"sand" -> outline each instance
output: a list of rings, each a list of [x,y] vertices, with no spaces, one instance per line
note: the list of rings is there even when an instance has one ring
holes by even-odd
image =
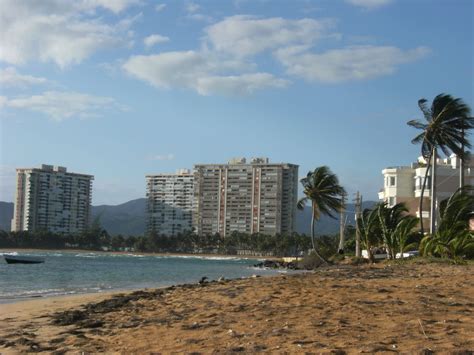
[[[365,353],[386,352],[419,353],[468,353],[474,349],[474,265],[418,264],[391,265],[380,264],[373,266],[336,266],[304,274],[264,277],[182,286],[115,295],[92,295],[35,300],[0,306],[0,353],[5,354],[31,351],[62,352],[110,352],[133,353],[156,352],[168,353],[177,352],[226,353],[230,352],[303,353]]]

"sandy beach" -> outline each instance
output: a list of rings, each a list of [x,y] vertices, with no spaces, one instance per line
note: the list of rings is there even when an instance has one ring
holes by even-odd
[[[336,266],[304,274],[273,276],[179,286],[111,295],[101,294],[48,298],[0,305],[0,354],[24,352],[117,352],[132,353],[155,352],[179,352],[224,353],[228,352],[349,353],[399,352],[406,353],[467,353],[474,350],[474,265],[410,264],[400,265],[380,264],[373,266]]]

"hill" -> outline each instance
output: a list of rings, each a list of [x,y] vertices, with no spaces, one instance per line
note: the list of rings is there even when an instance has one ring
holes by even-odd
[[[6,202],[0,201],[0,230],[3,230],[10,231],[11,227],[11,220],[13,217],[14,207],[14,203],[12,202]]]
[[[334,219],[327,216],[321,216],[320,220],[316,222],[315,227],[316,235],[329,235],[334,234],[339,232],[339,215]],[[311,206],[306,206],[305,210],[298,210],[296,217],[296,232],[303,234],[310,235],[311,223]],[[347,204],[347,218],[346,225],[355,225],[355,217],[354,219],[355,205],[353,204]],[[362,203],[362,209],[372,208],[376,202],[372,201],[366,201]]]
[[[134,235],[143,235],[145,230],[145,214],[146,198],[140,198],[117,205],[106,205],[92,206],[92,220],[99,218],[101,226],[112,235],[121,234],[125,236]],[[316,225],[316,234],[318,235],[338,233],[339,227],[339,216],[335,219],[323,215]],[[311,209],[308,205],[303,211],[297,211],[296,222],[296,231],[297,233],[310,235],[311,213]],[[5,202],[0,202],[0,229],[10,230],[10,222],[13,216],[13,203]],[[347,224],[354,225],[354,214],[349,212],[347,219]],[[370,208],[376,203],[373,201],[367,201],[363,203],[363,208]],[[347,209],[350,212],[355,210],[354,204],[348,204]]]
[[[99,217],[101,226],[110,234],[113,235],[121,234],[125,236],[132,235],[143,235],[145,230],[145,216],[146,198],[140,198],[117,205],[106,205],[92,206],[92,220]]]

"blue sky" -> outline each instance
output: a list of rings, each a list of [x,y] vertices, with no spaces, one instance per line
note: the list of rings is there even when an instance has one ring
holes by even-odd
[[[366,200],[375,200],[382,183],[381,170],[387,166],[410,164],[419,154],[419,147],[409,143],[416,132],[405,124],[409,119],[421,118],[416,101],[423,97],[430,100],[442,91],[462,98],[473,108],[473,2],[469,0],[356,0],[217,1],[86,0],[69,2],[61,0],[28,1],[3,0],[0,22],[0,200],[13,201],[15,167],[31,167],[43,163],[66,166],[71,171],[95,175],[93,204],[115,204],[145,196],[145,175],[191,167],[197,163],[220,163],[236,156],[267,156],[274,162],[288,162],[300,165],[300,176],[320,165],[329,165],[350,193],[360,190]]]

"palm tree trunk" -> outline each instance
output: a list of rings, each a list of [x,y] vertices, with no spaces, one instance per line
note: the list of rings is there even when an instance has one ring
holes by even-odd
[[[430,219],[431,219],[430,226],[430,233],[433,237],[436,231],[436,176],[437,154],[436,149],[434,146],[432,153],[432,166],[431,189],[431,198]]]
[[[327,265],[328,263],[320,254],[317,250],[315,243],[314,226],[315,228],[315,205],[313,201],[312,207],[312,211],[311,230],[311,236],[313,251],[316,255],[323,263]]]
[[[419,207],[420,229],[422,236],[424,235],[423,214],[423,202],[424,194],[426,187],[426,183],[429,171],[431,167],[431,164],[432,152],[431,152],[428,160],[424,178],[422,185],[422,189],[421,190]]]

